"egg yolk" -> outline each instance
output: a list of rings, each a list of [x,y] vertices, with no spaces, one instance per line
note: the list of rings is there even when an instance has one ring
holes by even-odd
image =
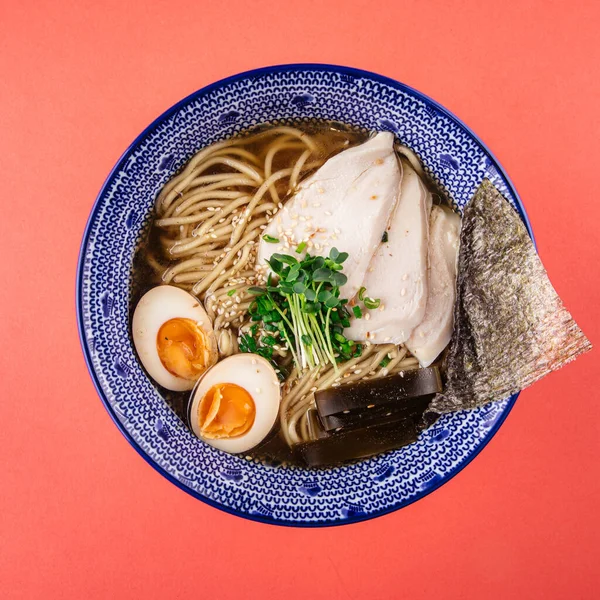
[[[172,374],[178,377],[189,380],[197,380],[207,367],[207,355],[205,339],[205,333],[192,319],[174,318],[164,323],[158,331],[156,344],[159,357],[164,367]]]
[[[215,384],[209,389],[200,402],[198,408],[198,418],[202,437],[210,439],[232,438],[244,435],[252,426],[255,419],[256,410],[253,398],[244,388],[232,383]]]

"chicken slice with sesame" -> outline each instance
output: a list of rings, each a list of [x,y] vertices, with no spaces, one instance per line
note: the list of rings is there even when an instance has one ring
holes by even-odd
[[[408,339],[412,331],[424,319],[428,290],[427,268],[429,215],[431,208],[431,196],[418,175],[408,162],[403,162],[403,176],[399,200],[390,221],[387,233],[387,241],[382,242],[373,257],[362,284],[366,289],[365,293],[369,298],[381,300],[379,306],[360,317],[352,319],[351,326],[344,331],[347,338],[357,341],[369,341],[373,343],[403,343]]]
[[[327,256],[332,246],[350,255],[344,265],[344,273],[349,278],[341,288],[341,296],[349,299],[357,293],[398,197],[402,175],[401,167],[393,148],[394,136],[383,131],[361,145],[347,149],[328,160],[319,170],[302,182],[294,195],[275,216],[265,231],[259,246],[257,262],[257,268],[266,271],[268,267],[266,263],[273,253],[291,254],[300,259],[306,254]]]
[[[419,361],[422,367],[428,367],[449,343],[453,328],[453,316],[456,293],[457,260],[461,220],[459,215],[435,205],[431,211],[429,245],[429,289],[424,319],[413,331],[405,346]]]

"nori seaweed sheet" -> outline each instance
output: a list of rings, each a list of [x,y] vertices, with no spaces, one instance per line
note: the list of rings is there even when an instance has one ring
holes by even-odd
[[[447,379],[444,393],[436,395],[429,408],[431,412],[442,413],[474,408],[512,395],[591,349],[591,345],[566,309],[553,287],[524,225],[517,213],[488,180],[484,180],[464,210],[458,260],[457,299],[454,316],[455,324],[447,358]]]

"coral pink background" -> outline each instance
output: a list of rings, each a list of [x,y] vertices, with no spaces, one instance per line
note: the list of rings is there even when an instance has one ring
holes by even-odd
[[[0,462],[0,597],[84,599],[127,598],[303,599],[480,598],[574,599],[599,597],[599,412],[598,349],[526,391],[493,441],[469,467],[435,493],[399,512],[358,525],[319,530],[297,530],[248,522],[202,504],[170,484],[140,458],[114,426],[94,390],[78,345],[74,304],[76,259],[86,219],[106,175],[125,148],[150,121],[179,99],[214,80],[254,67],[287,62],[329,62],[372,70],[412,85],[450,108],[483,138],[510,174],[529,211],[541,255],[559,293],[593,343],[600,343],[598,308],[600,299],[598,166],[600,162],[599,2],[592,1],[337,1],[163,1],[5,0],[0,8],[0,124],[2,284],[0,288]]]

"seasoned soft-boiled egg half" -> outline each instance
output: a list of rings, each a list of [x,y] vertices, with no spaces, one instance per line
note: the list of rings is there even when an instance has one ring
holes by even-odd
[[[265,439],[272,429],[278,415],[280,400],[280,387],[276,372],[268,361],[260,356],[252,354],[236,354],[223,360],[209,370],[199,382],[193,394],[189,407],[188,417],[192,430],[196,436],[214,447],[229,453],[245,452],[253,448]]]
[[[139,357],[148,374],[160,385],[170,390],[178,391],[191,390],[207,369],[216,363],[218,356],[216,340],[210,319],[201,304],[194,296],[179,288],[167,285],[162,285],[151,289],[140,300],[134,312],[132,324],[132,334],[135,347]]]

